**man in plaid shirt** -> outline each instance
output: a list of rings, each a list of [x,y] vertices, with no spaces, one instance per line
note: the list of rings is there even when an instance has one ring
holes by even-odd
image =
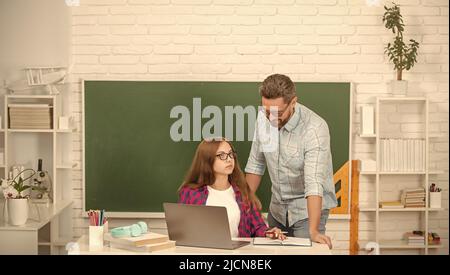
[[[247,182],[252,190],[256,192],[266,168],[268,169],[272,185],[272,195],[269,210],[268,221],[270,227],[275,226],[288,232],[288,236],[311,238],[312,241],[326,244],[332,249],[331,239],[325,235],[325,227],[330,209],[338,206],[334,189],[332,159],[330,145],[330,137],[327,123],[318,115],[306,107],[298,103],[294,83],[285,75],[275,74],[266,78],[260,88],[263,108],[256,123],[255,134],[249,158],[245,169]],[[269,135],[261,134],[260,129],[272,129]]]

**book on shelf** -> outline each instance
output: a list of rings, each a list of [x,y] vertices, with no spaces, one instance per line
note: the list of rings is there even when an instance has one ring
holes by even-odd
[[[405,202],[410,203],[420,203],[425,202],[425,197],[413,198],[407,197],[406,199],[405,197]]]
[[[415,154],[415,170],[413,171],[419,171],[421,170],[420,161],[420,149],[419,151],[420,145],[420,140],[416,139],[415,142],[414,152]]]
[[[422,231],[414,231],[412,232],[408,232],[404,234],[404,239],[407,241],[408,245],[424,245],[425,243],[425,239],[424,235]]]
[[[404,170],[402,171],[409,171],[408,158],[408,151],[407,144],[408,146],[407,140],[404,140],[402,146],[404,161],[403,160]]]
[[[394,143],[393,139],[389,139],[388,141],[389,145],[389,151],[390,167],[388,167],[389,171],[396,171],[396,162],[394,150]]]
[[[407,232],[403,236],[407,239],[411,239],[420,240],[424,239],[424,231],[418,230],[417,231]]]
[[[406,141],[407,159],[407,171],[409,172],[413,171],[412,166],[413,161],[412,160],[411,155],[412,157],[411,150],[412,152],[411,139],[409,139]]]
[[[423,188],[411,188],[403,190],[401,197],[402,202],[405,206],[405,208],[422,208],[426,206],[426,200],[425,195],[426,197],[425,189]]]
[[[410,139],[388,138],[382,138],[380,142],[380,160],[381,164],[380,167],[382,172],[422,172],[425,170],[426,148],[425,139]]]
[[[9,110],[8,109],[9,129],[52,129],[53,119],[53,113],[52,106],[48,104],[8,104]]]
[[[380,202],[379,205],[380,208],[389,209],[399,209],[404,208],[404,205],[399,201],[386,201],[384,202]]]
[[[404,189],[403,191],[409,194],[420,193],[425,193],[425,189],[423,188],[406,188],[408,189]]]
[[[399,171],[406,171],[406,169],[404,163],[406,159],[404,156],[403,146],[404,140],[398,140],[398,144],[399,160]]]
[[[104,240],[109,242],[113,244],[121,245],[131,247],[138,247],[146,245],[161,243],[163,243],[169,241],[169,237],[166,235],[156,233],[152,232],[147,233],[137,237],[120,237],[116,238],[111,235],[111,233],[105,233],[104,236]]]
[[[425,198],[425,193],[412,193],[406,194],[405,192],[405,198],[408,197],[406,198],[412,199],[416,199]]]
[[[412,204],[417,205],[423,205],[421,204],[425,205],[425,200],[419,201],[408,201],[406,200],[404,204],[406,205],[404,206],[409,205],[414,205]]]

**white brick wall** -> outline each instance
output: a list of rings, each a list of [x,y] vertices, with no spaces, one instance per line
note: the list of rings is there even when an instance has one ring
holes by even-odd
[[[76,121],[80,122],[81,100],[79,78],[97,78],[167,80],[238,80],[261,81],[270,73],[286,73],[295,81],[352,81],[356,86],[354,128],[354,158],[367,158],[373,154],[374,148],[368,141],[357,137],[360,104],[373,103],[376,96],[388,95],[387,82],[395,77],[392,67],[383,53],[385,44],[391,40],[391,35],[381,22],[383,7],[368,7],[363,0],[288,0],[280,1],[258,0],[81,0],[81,7],[72,7],[72,58],[74,69],[71,78],[75,84],[72,98]],[[445,247],[431,253],[448,254],[448,17],[448,0],[401,0],[406,27],[406,38],[412,37],[420,42],[419,63],[409,72],[404,72],[404,78],[409,80],[412,92],[428,96],[431,103],[431,130],[443,134],[442,138],[436,139],[431,148],[436,153],[432,158],[438,168],[446,172],[436,177],[436,182],[444,188],[443,196],[445,211],[430,214],[430,225],[443,237]],[[334,246],[333,253],[348,254],[349,225],[347,220],[329,220],[328,233],[333,239]],[[393,231],[395,236],[416,226],[416,221],[408,215],[389,213],[381,228],[382,232]],[[87,222],[81,218],[81,170],[75,170],[73,178],[75,205],[75,232],[78,236],[86,231]],[[375,215],[371,213],[360,213],[360,234],[361,245],[374,238]],[[404,114],[391,131],[415,132],[423,128],[417,122],[417,117]],[[368,176],[361,176],[360,202],[374,201],[374,184]],[[81,161],[80,135],[74,138],[74,160]],[[151,228],[164,232],[164,221],[158,219],[149,221]],[[114,220],[111,225],[129,224],[129,220]],[[384,251],[390,253],[417,253],[417,251]],[[390,186],[385,186],[382,191],[392,191]],[[397,112],[410,112],[400,108]]]

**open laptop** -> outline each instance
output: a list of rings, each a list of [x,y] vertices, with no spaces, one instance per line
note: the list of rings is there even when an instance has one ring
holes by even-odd
[[[172,203],[163,203],[166,222],[170,239],[176,241],[176,246],[187,246],[226,249],[235,249],[250,244],[250,242],[242,241],[233,241],[231,238],[227,212],[225,207],[198,205],[191,205]]]

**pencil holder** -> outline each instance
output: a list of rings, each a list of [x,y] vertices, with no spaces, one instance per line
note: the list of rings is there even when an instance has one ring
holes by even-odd
[[[103,246],[104,230],[104,226],[89,226],[89,247],[90,249],[95,248],[102,248]]]
[[[441,208],[441,192],[430,192],[430,208]]]

